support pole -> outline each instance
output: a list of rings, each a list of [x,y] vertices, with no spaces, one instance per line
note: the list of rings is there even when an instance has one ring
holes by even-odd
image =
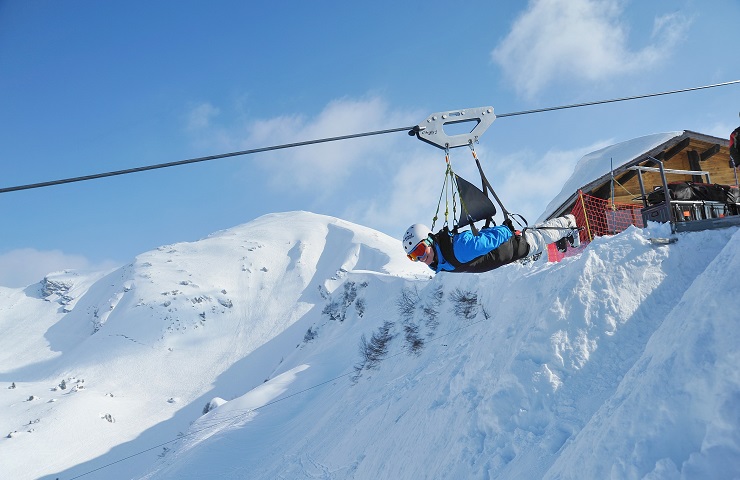
[[[585,202],[583,198],[583,194],[582,190],[579,190],[579,197],[584,214],[585,223],[586,223],[585,227],[589,237],[589,242],[593,241],[593,237],[588,219],[588,213],[586,209]]]

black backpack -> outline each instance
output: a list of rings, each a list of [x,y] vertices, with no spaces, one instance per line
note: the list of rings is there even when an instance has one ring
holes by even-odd
[[[740,142],[740,126],[731,133],[729,141],[730,161],[730,167],[736,167],[740,166],[740,155],[738,143]]]

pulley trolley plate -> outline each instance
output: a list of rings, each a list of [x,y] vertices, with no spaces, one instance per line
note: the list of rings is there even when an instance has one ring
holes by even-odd
[[[489,106],[433,113],[423,122],[413,128],[409,133],[411,135],[415,134],[419,139],[443,149],[447,149],[471,145],[478,142],[479,138],[496,118],[493,107]],[[461,123],[464,122],[477,122],[469,133],[449,135],[444,130],[445,125]]]

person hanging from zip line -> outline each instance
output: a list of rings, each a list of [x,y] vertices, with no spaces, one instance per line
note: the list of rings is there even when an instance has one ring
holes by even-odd
[[[408,228],[402,238],[403,246],[410,260],[422,262],[436,272],[477,273],[489,271],[510,263],[528,258],[536,261],[545,252],[549,244],[556,243],[561,251],[566,247],[563,242],[567,241],[574,248],[580,246],[579,228],[573,215],[569,214],[524,229],[524,232],[514,231],[510,225],[502,225],[481,229],[476,236],[470,229],[452,233],[446,227],[435,234],[423,224],[415,224]]]

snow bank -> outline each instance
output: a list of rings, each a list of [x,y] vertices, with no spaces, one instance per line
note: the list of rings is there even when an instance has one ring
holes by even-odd
[[[673,293],[674,305],[651,336],[641,356],[627,374],[612,397],[596,412],[569,449],[560,456],[549,474],[553,478],[736,478],[740,473],[740,374],[738,370],[740,335],[738,324],[738,297],[732,281],[740,270],[740,235],[735,234],[702,272],[688,285],[670,285],[681,289]],[[693,243],[696,253],[705,253],[701,242]],[[688,253],[687,262],[697,263]],[[711,231],[696,237],[714,235]]]
[[[91,284],[67,313],[51,302],[16,291],[0,290],[1,325],[12,325],[29,308],[36,308],[44,327],[27,331],[42,338],[22,345],[39,345],[59,324],[74,327],[70,338],[0,370],[0,423],[10,431],[0,442],[3,473],[13,478],[71,478],[81,475],[106,479],[295,478],[415,479],[422,478],[735,478],[739,471],[740,379],[735,367],[740,329],[736,321],[740,298],[732,292],[734,273],[740,265],[738,229],[680,234],[678,244],[654,246],[648,240],[652,234],[634,227],[612,238],[597,238],[581,254],[556,264],[512,265],[480,275],[441,274],[432,278],[424,266],[408,262],[397,240],[347,222],[303,212],[269,215],[197,242],[171,245],[141,255],[130,265]],[[13,341],[3,336],[0,349],[21,355]]]
[[[642,230],[633,228],[616,237],[596,240],[581,256],[536,268],[511,266],[483,275],[439,275],[431,281],[413,282],[375,293],[364,317],[348,319],[337,334],[311,345],[296,359],[288,359],[282,368],[289,372],[292,364],[311,364],[280,402],[245,414],[234,413],[251,395],[232,401],[234,410],[219,412],[210,422],[240,421],[240,429],[223,429],[162,459],[146,479],[198,478],[236,473],[255,478],[669,478],[732,478],[738,471],[738,417],[733,415],[740,390],[733,368],[738,327],[732,323],[739,301],[730,292],[715,297],[716,281],[737,266],[737,229],[681,235],[678,245],[654,247]],[[392,338],[386,359],[357,377],[353,367],[361,357],[349,338],[369,337],[390,319]],[[382,296],[394,296],[398,305],[405,290],[416,304],[408,311],[383,301]],[[413,350],[408,331],[415,331],[424,346]],[[192,429],[197,432],[203,425],[200,420]]]

